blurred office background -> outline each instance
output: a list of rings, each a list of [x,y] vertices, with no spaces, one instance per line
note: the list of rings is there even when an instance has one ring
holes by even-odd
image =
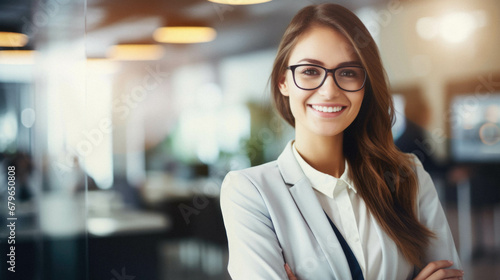
[[[218,198],[222,179],[229,170],[240,169],[275,159],[294,132],[273,112],[269,96],[268,80],[279,40],[291,17],[303,6],[327,1],[281,0],[245,5],[246,0],[228,0],[223,4],[200,0],[45,0],[1,0],[0,5],[0,215],[2,226],[7,220],[7,166],[16,166],[15,218],[15,274],[8,271],[9,227],[0,226],[0,279],[93,279],[229,279],[226,270],[228,254]],[[467,279],[500,279],[500,51],[500,2],[493,0],[355,0],[332,0],[355,11],[368,27],[378,43],[391,85],[397,110],[397,120],[393,130],[396,143],[403,151],[416,153],[433,177],[465,268]],[[172,27],[204,27],[180,30]]]

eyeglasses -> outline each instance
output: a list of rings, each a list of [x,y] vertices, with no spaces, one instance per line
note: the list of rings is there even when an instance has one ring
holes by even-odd
[[[313,90],[322,86],[327,77],[328,73],[332,73],[336,85],[341,89],[348,92],[355,92],[360,90],[364,87],[366,80],[366,70],[360,66],[344,66],[332,69],[327,69],[321,66],[310,64],[301,64],[297,65],[292,65],[287,67],[287,69],[291,70],[295,85],[302,90]]]

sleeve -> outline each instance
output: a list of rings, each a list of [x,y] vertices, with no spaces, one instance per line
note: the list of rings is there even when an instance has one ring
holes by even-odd
[[[284,260],[281,249],[268,210],[260,193],[258,190],[245,175],[238,172],[230,172],[225,178],[222,184],[221,193],[221,207],[228,240],[229,256],[228,271],[232,278],[236,280],[243,279],[288,279],[284,267]]]
[[[450,260],[454,262],[453,266],[450,268],[463,269],[455,245],[446,217],[438,197],[436,189],[430,176],[424,169],[420,161],[415,157],[417,175],[419,184],[418,203],[418,214],[420,222],[430,230],[435,233],[436,237],[431,239],[426,254],[423,259],[424,264],[439,260]]]

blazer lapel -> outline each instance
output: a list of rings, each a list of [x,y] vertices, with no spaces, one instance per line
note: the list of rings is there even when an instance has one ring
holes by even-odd
[[[290,186],[289,190],[298,208],[316,239],[332,269],[334,275],[336,279],[352,279],[350,272],[348,263],[342,248],[313,190],[310,182],[304,174],[293,154],[291,140],[278,159],[278,166],[286,184]]]

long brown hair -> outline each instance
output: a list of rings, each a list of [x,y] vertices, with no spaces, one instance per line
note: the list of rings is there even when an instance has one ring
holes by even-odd
[[[342,34],[350,41],[368,75],[364,98],[358,116],[344,132],[343,150],[350,167],[350,176],[356,185],[358,192],[364,200],[368,208],[383,229],[397,245],[407,261],[417,266],[422,267],[421,257],[434,234],[417,220],[416,211],[418,182],[412,157],[399,151],[394,144],[391,129],[394,118],[394,110],[386,76],[376,44],[363,23],[350,10],[335,4],[321,4],[306,7],[299,11],[288,26],[281,41],[270,78],[271,90],[275,106],[280,114],[290,125],[295,126],[295,121],[290,109],[289,98],[281,94],[278,83],[285,73],[290,55],[300,36],[314,25],[323,25],[334,29]]]

